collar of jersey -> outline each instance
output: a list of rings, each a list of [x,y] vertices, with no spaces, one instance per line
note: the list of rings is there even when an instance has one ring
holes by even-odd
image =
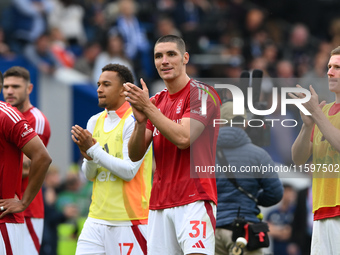
[[[179,91],[173,94],[168,93],[168,97],[172,100],[177,98],[186,88],[187,90],[187,88],[189,85],[191,81],[191,78],[186,85]]]
[[[115,111],[108,111],[106,108],[107,113],[116,113],[119,118],[122,118],[127,110],[130,108],[130,104],[126,101],[122,106]],[[106,117],[108,116],[107,114]]]

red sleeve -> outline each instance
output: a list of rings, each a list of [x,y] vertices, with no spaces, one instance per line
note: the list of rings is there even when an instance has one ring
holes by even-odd
[[[17,109],[11,108],[12,109],[7,108],[7,114],[4,115],[4,123],[3,121],[5,135],[11,143],[14,143],[17,147],[21,149],[23,146],[35,136],[37,135],[33,129],[28,123],[26,119],[23,116]]]
[[[40,134],[38,134],[40,138],[45,146],[46,147],[47,147],[51,134],[50,125],[46,117],[45,119],[44,128],[42,133]]]
[[[37,108],[33,107],[27,111],[23,113],[23,115],[31,126],[39,136],[45,146],[47,146],[48,143],[50,138],[51,133],[50,126],[49,122],[45,115]]]
[[[220,106],[219,98],[218,95],[215,90],[211,87],[206,85],[204,88],[206,91],[196,88],[198,87],[191,88],[190,93],[190,106],[188,107],[183,115],[183,117],[187,117],[192,118],[199,121],[205,125],[206,126],[208,125],[212,118],[218,118],[220,117],[216,117],[216,113]],[[207,97],[207,112],[204,116],[202,113],[202,94],[208,94]],[[207,90],[210,94],[206,93]]]

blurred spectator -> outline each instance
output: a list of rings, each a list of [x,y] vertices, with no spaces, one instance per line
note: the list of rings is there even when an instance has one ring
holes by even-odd
[[[101,47],[99,43],[97,42],[90,42],[85,45],[82,55],[77,59],[76,60],[74,65],[74,69],[89,77],[89,80],[91,80],[91,74],[93,73],[95,60],[101,52]]]
[[[209,4],[203,4],[207,7],[202,7],[205,9],[204,14],[200,23],[200,29],[202,32],[202,34],[208,38],[210,45],[215,45],[219,40],[220,35],[227,31],[230,35],[232,29],[228,26],[231,20],[230,19],[230,4],[226,1],[209,1]],[[206,1],[200,1],[204,3]]]
[[[276,77],[276,69],[277,63],[279,59],[279,51],[278,47],[275,43],[271,42],[269,42],[265,44],[262,57],[266,60],[268,73],[270,77]]]
[[[107,47],[106,51],[101,52],[97,57],[95,61],[93,73],[93,81],[96,85],[102,72],[102,67],[110,63],[114,63],[123,65],[129,68],[132,72],[136,81],[135,76],[134,69],[129,58],[125,55],[124,46],[124,42],[122,36],[115,29],[111,29],[110,34],[109,32]]]
[[[245,43],[243,49],[243,53],[245,58],[247,62],[251,61],[253,58],[261,56],[263,53],[264,44],[268,41],[268,35],[264,28],[265,15],[263,10],[256,8],[251,8],[247,13],[245,19],[242,37]]]
[[[113,26],[113,28],[117,29],[121,35],[124,41],[124,47],[126,56],[133,61],[135,69],[139,77],[148,78],[153,78],[154,72],[153,61],[152,55],[150,44],[146,34],[137,16],[136,4],[134,0],[119,0],[119,14],[120,14],[117,18],[116,22]]]
[[[51,40],[51,50],[55,57],[62,66],[72,68],[74,65],[75,60],[75,56],[68,46],[68,42],[66,40],[64,36],[61,32],[60,29],[55,27],[56,28],[51,28],[50,36]]]
[[[187,51],[191,52],[192,54],[196,53],[200,53],[200,49],[198,43],[199,39],[202,34],[201,25],[203,20],[203,16],[208,13],[211,7],[210,2],[206,0],[186,0],[178,2],[175,10],[176,14],[174,17],[176,25],[179,29],[183,35],[183,39],[186,41]]]
[[[85,12],[83,22],[86,35],[88,41],[91,42],[95,41],[99,42],[102,47],[105,45],[106,37],[111,23],[117,18],[118,8],[116,3],[109,0],[80,0],[81,6],[83,6]]]
[[[300,77],[306,73],[310,67],[317,48],[317,44],[309,34],[309,29],[305,25],[301,24],[295,24],[292,28],[289,36],[289,40],[285,46],[283,53],[283,57],[290,60],[292,62],[294,70],[294,76]]]
[[[62,191],[59,193],[56,205],[61,212],[65,206],[72,205],[76,205],[80,216],[87,217],[89,211],[89,207],[91,202],[92,186],[92,182],[89,182],[87,179],[82,181],[79,174],[79,169],[71,169],[67,174],[65,180],[62,185]]]
[[[281,60],[277,63],[276,68],[276,78],[280,78],[277,81],[277,87],[295,87],[298,81],[294,73],[294,67],[291,61],[284,59],[286,60]]]
[[[77,4],[75,0],[54,0],[55,4],[55,7],[48,17],[49,25],[50,28],[59,28],[59,29],[69,44],[73,52],[77,55],[81,52],[81,47],[85,44],[87,40],[83,24],[84,12],[84,8]]]
[[[6,43],[5,38],[5,34],[3,28],[0,27],[0,56],[1,58],[10,59],[14,57],[15,55],[11,50],[8,44]]]
[[[32,64],[41,72],[49,75],[53,74],[57,67],[61,66],[61,65],[55,57],[52,51],[51,46],[51,40],[49,34],[44,33],[32,44],[27,45],[24,50],[24,55],[31,64]]]
[[[330,24],[329,31],[331,38],[331,43],[333,48],[338,46],[339,44],[340,46],[340,18],[338,17],[337,17],[333,19]],[[330,51],[331,50],[327,51],[330,52]]]
[[[175,12],[176,4],[176,0],[156,0],[157,3],[156,4],[157,9],[162,13],[166,15],[173,16]]]
[[[54,7],[51,0],[12,0],[12,8],[9,9],[9,18],[12,20],[7,22],[9,25],[5,31],[10,35],[11,39],[11,48],[16,52],[21,54],[22,50],[27,43],[32,43],[47,30],[47,25],[45,17],[47,14],[51,12]]]
[[[59,224],[65,222],[69,219],[75,219],[78,215],[78,210],[76,206],[72,204],[65,206],[62,211],[58,211],[56,207],[56,203],[58,195],[58,189],[60,185],[60,176],[58,168],[54,166],[51,166],[46,175],[43,187],[44,205],[45,212],[43,236],[42,243],[40,251],[40,255],[57,255],[57,245],[58,241],[57,228]]]
[[[312,235],[313,221],[312,202],[313,204],[312,193],[312,181],[309,186],[297,192],[297,196],[296,207],[294,214],[294,219],[292,225],[292,242],[297,246],[298,254],[301,255],[311,255],[311,245]]]
[[[156,40],[161,37],[165,35],[170,35],[168,34],[175,35],[181,37],[181,33],[176,27],[174,22],[172,18],[165,16],[161,16],[163,17],[158,18],[157,23],[157,29],[154,34],[154,39]]]
[[[266,219],[268,223],[270,232],[268,234],[272,237],[273,243],[272,241],[273,254],[278,255],[292,255],[287,249],[289,245],[292,232],[292,224],[294,217],[295,206],[296,200],[296,192],[292,185],[284,184],[284,190],[282,199],[277,208],[270,211],[269,212]]]

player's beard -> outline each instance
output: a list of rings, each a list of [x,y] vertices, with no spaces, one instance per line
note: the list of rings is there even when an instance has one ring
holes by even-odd
[[[25,100],[26,99],[23,99],[19,98],[14,104],[11,104],[12,106],[17,108],[20,112],[22,108],[23,109],[24,104]]]
[[[98,102],[98,106],[102,108],[106,108],[107,106],[107,104],[103,102]]]

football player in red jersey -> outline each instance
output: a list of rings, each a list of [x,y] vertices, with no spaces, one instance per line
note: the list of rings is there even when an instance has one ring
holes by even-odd
[[[32,105],[29,97],[33,89],[33,85],[30,81],[30,74],[28,70],[19,66],[13,66],[4,73],[4,77],[3,94],[6,102],[17,108],[24,116],[31,126],[39,136],[45,146],[47,146],[51,132],[49,123],[45,115],[37,108]],[[43,197],[41,189],[40,189],[37,195],[32,202],[24,212],[26,229],[25,230],[24,240],[25,253],[30,255],[39,254],[43,231],[44,211]],[[28,179],[30,160],[24,156],[22,182],[22,192],[24,192],[28,183]]]
[[[18,255],[24,254],[24,246],[21,244],[24,236],[24,215],[22,212],[27,208],[41,188],[46,172],[51,162],[51,159],[45,147],[34,130],[29,124],[22,114],[14,107],[7,103],[0,101],[0,177],[0,238],[0,253]],[[23,156],[22,151],[31,161],[28,184],[24,193],[21,192]],[[0,73],[0,89],[2,89],[3,81],[2,73]]]
[[[179,37],[172,35],[160,37],[154,46],[154,60],[157,71],[166,85],[165,89],[150,99],[145,82],[141,79],[142,89],[130,83],[126,83],[126,99],[132,106],[136,120],[135,128],[129,143],[129,156],[134,161],[139,160],[144,154],[149,144],[153,141],[156,167],[151,194],[148,230],[148,254],[214,254],[215,244],[214,232],[216,221],[216,209],[217,199],[216,182],[214,178],[201,178],[193,175],[192,169],[193,165],[215,166],[215,154],[218,129],[212,128],[214,119],[219,119],[219,105],[214,103],[212,97],[207,98],[207,114],[202,114],[201,103],[203,93],[208,93],[217,99],[217,94],[213,88],[194,79],[190,79],[186,72],[186,65],[189,60],[189,55],[186,51],[184,41]]]

